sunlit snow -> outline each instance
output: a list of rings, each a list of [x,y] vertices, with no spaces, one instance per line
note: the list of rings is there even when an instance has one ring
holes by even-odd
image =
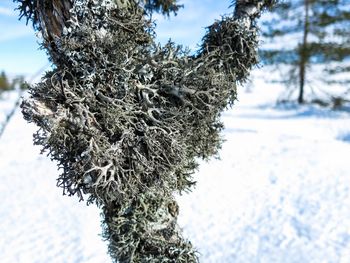
[[[350,113],[311,106],[274,106],[281,89],[278,85],[267,84],[257,75],[251,92],[243,88],[239,89],[239,103],[222,115],[226,127],[224,134],[226,140],[220,153],[221,159],[202,163],[194,178],[199,182],[192,193],[179,196],[180,210],[179,222],[184,231],[185,236],[191,240],[200,253],[201,262],[206,263],[327,263],[350,263]],[[58,173],[55,165],[44,155],[39,155],[40,149],[32,144],[32,134],[36,128],[23,120],[19,109],[10,122],[0,140],[0,263],[102,263],[111,262],[107,253],[107,244],[100,238],[99,211],[93,206],[86,207],[83,202],[62,195],[61,190],[55,186]],[[0,100],[0,124],[10,108],[14,95]],[[269,71],[262,69],[259,74],[266,75]]]

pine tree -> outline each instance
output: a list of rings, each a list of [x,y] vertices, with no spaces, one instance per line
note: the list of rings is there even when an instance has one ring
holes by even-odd
[[[179,9],[183,7],[183,5],[181,5],[177,4],[177,0],[143,0],[145,10],[149,12],[153,12],[155,11],[163,14],[164,15],[169,16],[171,12],[172,13],[176,14],[179,10]]]
[[[282,77],[284,82],[299,89],[298,102],[302,104],[305,100],[305,87],[312,87],[313,81],[310,73],[317,68],[323,67],[323,74],[318,76],[318,80],[322,80],[325,84],[342,82],[343,84],[350,83],[350,79],[340,80],[333,74],[349,71],[349,67],[347,62],[350,57],[350,1],[342,0],[287,0],[276,5],[272,16],[263,23],[263,34],[266,39],[275,43],[279,43],[277,47],[263,49],[261,53],[264,60],[280,67],[291,66],[290,72]]]
[[[0,74],[0,92],[3,91],[11,89],[11,86],[8,80],[6,73],[3,70]]]
[[[62,187],[66,195],[88,196],[87,202],[97,204],[103,211],[104,236],[109,243],[109,253],[115,262],[170,262],[185,263],[198,262],[197,254],[191,243],[183,238],[177,223],[179,209],[173,193],[189,190],[193,184],[191,174],[198,165],[196,161],[198,157],[207,158],[218,153],[222,140],[219,134],[223,127],[220,118],[220,112],[236,99],[235,83],[245,81],[250,70],[257,62],[258,35],[255,21],[262,11],[273,4],[273,0],[237,0],[234,14],[216,22],[208,28],[200,50],[194,55],[190,55],[180,47],[171,42],[163,47],[155,43],[152,23],[147,15],[154,10],[166,14],[177,11],[176,1],[98,0],[18,0],[21,14],[31,20],[44,38],[43,44],[56,67],[45,75],[40,83],[30,88],[30,97],[20,106],[27,121],[36,123],[40,128],[34,136],[34,142],[42,147],[58,164],[62,172],[58,179],[58,186]]]

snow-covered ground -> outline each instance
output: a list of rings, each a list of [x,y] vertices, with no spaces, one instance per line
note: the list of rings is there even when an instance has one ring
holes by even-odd
[[[319,108],[312,106],[275,106],[274,102],[282,90],[278,85],[266,84],[257,76],[251,93],[241,88],[237,105],[223,115],[226,128],[224,133],[226,141],[221,152],[221,159],[202,164],[195,177],[198,182],[192,193],[177,197],[180,204],[180,222],[185,234],[200,251],[202,263],[330,263],[350,263],[350,113]],[[32,134],[36,128],[23,120],[18,110],[0,140],[0,263],[102,263],[111,262],[107,254],[106,244],[100,239],[99,210],[93,206],[87,207],[75,198],[65,197],[55,185],[57,174],[55,164],[51,163],[46,156],[39,155],[40,148],[32,146]],[[6,110],[1,100],[0,111]],[[269,74],[266,70],[259,74]]]
[[[61,190],[55,186],[58,172],[55,165],[46,156],[40,155],[40,148],[32,144],[32,134],[37,130],[33,124],[27,124],[22,118],[21,113],[18,109],[0,140],[0,263],[103,263],[111,262],[107,254],[107,248],[98,235],[100,231],[98,209],[93,206],[86,207],[84,203],[79,203],[77,199],[63,196]],[[8,103],[0,102],[0,110],[10,110]],[[10,98],[17,97],[12,93]]]

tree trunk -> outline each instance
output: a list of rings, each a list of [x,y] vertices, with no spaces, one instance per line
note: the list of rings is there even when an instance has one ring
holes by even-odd
[[[187,190],[192,186],[191,175],[197,166],[195,158],[207,158],[216,153],[221,145],[220,133],[222,125],[219,119],[220,113],[226,107],[231,94],[235,95],[235,82],[243,81],[257,62],[257,29],[254,21],[263,9],[270,6],[275,1],[238,0],[233,16],[214,24],[209,30],[198,56],[184,57],[183,52],[170,43],[164,47],[157,46],[152,38],[152,28],[144,16],[144,11],[136,0],[110,1],[94,0],[66,1],[24,0],[22,4],[35,2],[40,4],[34,6],[38,25],[44,36],[44,46],[49,50],[51,58],[56,67],[43,78],[41,83],[31,89],[31,97],[22,103],[22,110],[26,120],[37,123],[41,128],[35,136],[35,143],[43,146],[64,172],[59,176],[58,183],[68,195],[78,194],[82,199],[82,193],[90,195],[88,202],[95,202],[103,211],[104,236],[109,243],[109,252],[115,262],[126,263],[162,262],[193,263],[198,262],[196,252],[189,241],[183,238],[177,223],[179,208],[173,196],[175,192]]]
[[[306,68],[308,61],[309,52],[308,51],[308,44],[309,22],[309,15],[310,5],[309,0],[304,0],[304,10],[305,14],[304,21],[303,38],[299,54],[300,58],[299,71],[299,90],[298,103],[300,104],[304,103],[304,92],[306,77]]]

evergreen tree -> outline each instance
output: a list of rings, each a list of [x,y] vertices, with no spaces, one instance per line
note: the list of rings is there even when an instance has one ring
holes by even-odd
[[[0,74],[0,93],[1,91],[10,90],[11,88],[11,86],[8,80],[6,73],[3,70]]]
[[[177,224],[179,209],[173,193],[190,189],[193,184],[191,175],[196,167],[198,157],[207,158],[217,153],[221,144],[220,132],[223,126],[220,120],[220,112],[236,98],[235,84],[245,80],[250,70],[257,62],[257,30],[255,21],[262,11],[273,4],[274,0],[237,0],[233,15],[216,22],[208,28],[200,50],[192,56],[171,42],[163,47],[155,43],[152,21],[148,19],[149,12],[158,11],[164,14],[177,11],[176,1],[161,0],[155,1],[119,0],[17,0],[22,15],[33,21],[35,27],[42,32],[43,44],[56,67],[44,76],[41,82],[30,88],[30,98],[22,103],[23,114],[29,122],[34,122],[40,127],[33,140],[57,162],[62,172],[57,182],[67,195],[77,195],[82,199],[86,194],[88,203],[96,203],[103,211],[104,236],[109,243],[109,252],[115,262],[168,262],[185,263],[198,262],[197,254],[189,241],[184,239]]]
[[[323,67],[323,74],[318,78],[323,80],[326,84],[333,83],[349,83],[350,79],[339,79],[333,74],[349,71],[350,45],[350,2],[346,0],[286,0],[276,5],[272,16],[263,23],[263,34],[266,39],[279,44],[273,48],[264,48],[261,53],[264,60],[270,63],[280,66],[290,65],[291,71],[282,78],[285,83],[299,88],[298,102],[303,103],[305,99],[305,87],[312,85],[313,81],[309,73],[317,68]]]
[[[183,5],[181,5],[177,4],[177,0],[143,0],[144,2],[144,8],[149,12],[153,12],[155,11],[163,14],[169,16],[169,14],[173,12],[176,16],[176,14],[179,10],[179,9],[183,7]]]

